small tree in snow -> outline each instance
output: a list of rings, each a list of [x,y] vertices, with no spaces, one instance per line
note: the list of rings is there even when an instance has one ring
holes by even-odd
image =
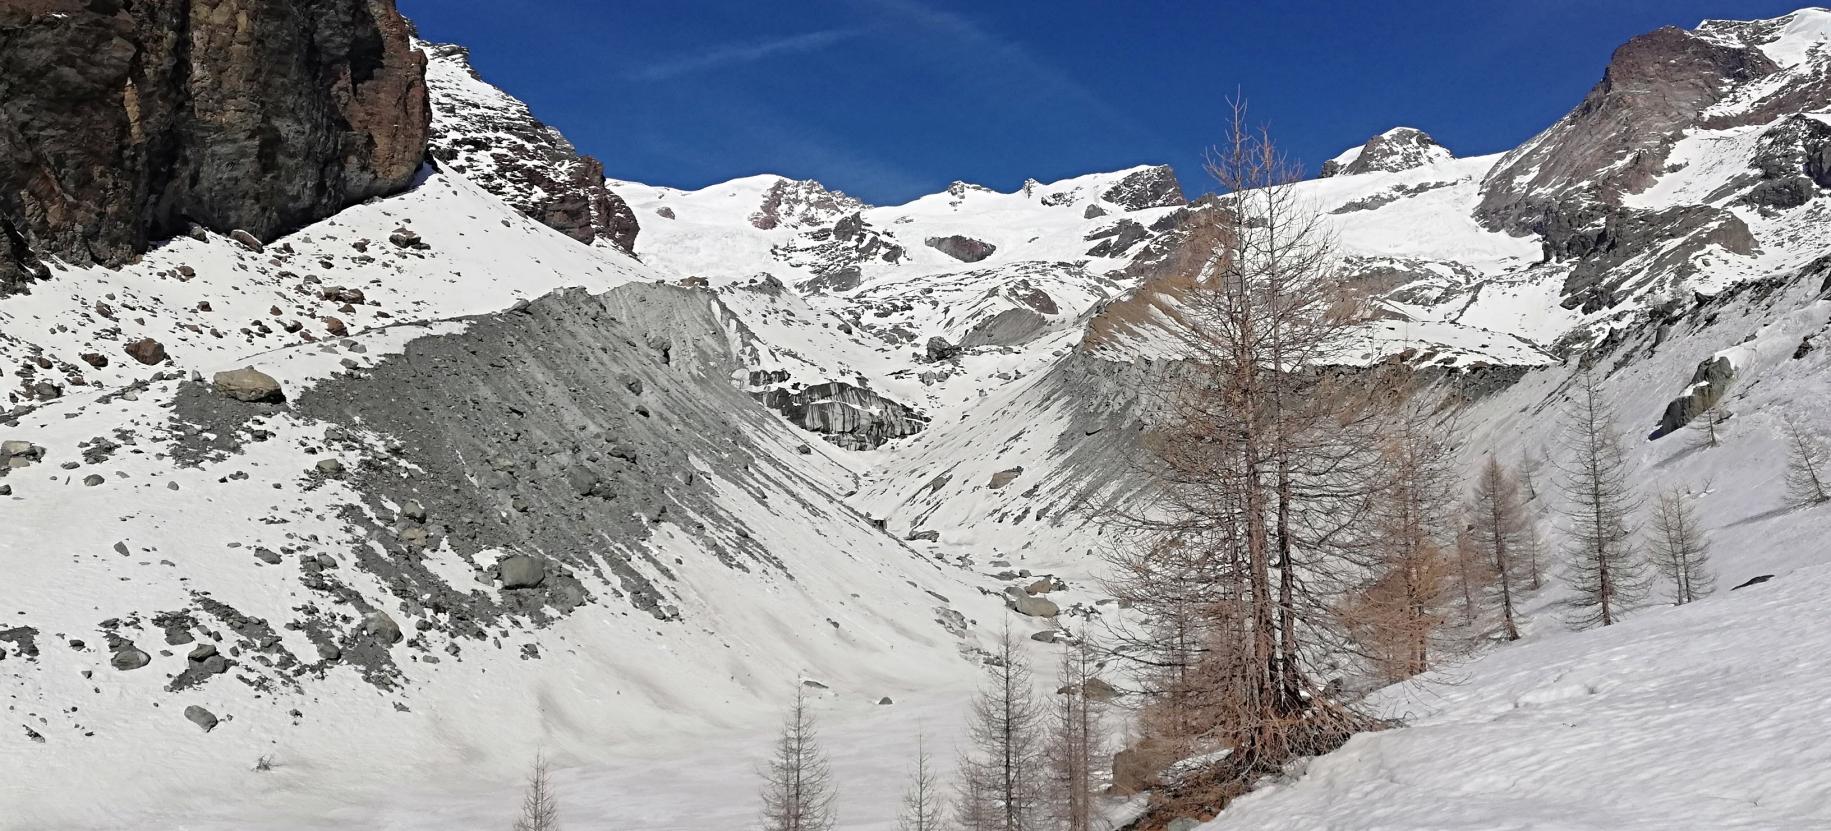
[[[1679,490],[1673,489],[1661,493],[1654,505],[1650,537],[1648,543],[1655,569],[1672,584],[1675,605],[1682,605],[1709,594],[1714,588],[1714,579],[1708,567],[1708,541],[1698,521],[1692,499]]]
[[[1614,414],[1604,398],[1598,377],[1587,365],[1578,376],[1579,385],[1567,416],[1566,435],[1570,457],[1563,467],[1563,488],[1568,504],[1569,538],[1567,545],[1569,582],[1574,590],[1572,623],[1580,628],[1611,625],[1644,595],[1645,585],[1642,563],[1633,550],[1630,519],[1641,504],[1628,480],[1627,459]]]
[[[945,806],[926,746],[924,737],[918,734],[916,756],[909,787],[904,796],[898,815],[898,826],[901,831],[941,831]]]
[[[764,777],[762,827],[766,831],[830,831],[834,826],[834,793],[827,758],[818,745],[814,720],[803,686],[797,686],[794,700],[773,754],[763,772]]]
[[[1042,711],[1035,701],[1031,671],[1018,649],[1007,626],[997,652],[988,660],[990,675],[973,703],[969,735],[973,747],[960,764],[961,785],[956,807],[957,823],[966,831],[1038,831],[1045,827],[1045,812],[1041,810],[1044,746],[1041,728]]]
[[[1059,686],[1051,708],[1047,752],[1049,767],[1049,802],[1060,831],[1091,831],[1094,814],[1094,796],[1093,773],[1103,747],[1099,697],[1091,693],[1097,680],[1093,649],[1084,636],[1064,656],[1058,675]]]
[[[1789,503],[1798,506],[1818,505],[1831,500],[1831,480],[1827,480],[1827,466],[1831,461],[1831,455],[1798,417],[1789,413],[1782,417],[1783,436],[1788,450],[1786,481]]]
[[[513,831],[555,831],[559,828],[557,802],[549,780],[548,767],[544,754],[537,754],[523,799],[521,815],[514,824]]]
[[[1524,586],[1529,572],[1536,572],[1536,534],[1531,516],[1526,507],[1520,483],[1500,463],[1494,456],[1490,455],[1477,474],[1469,512],[1473,521],[1472,542],[1491,566],[1496,604],[1500,615],[1501,632],[1507,640],[1517,640],[1519,636],[1515,612],[1516,591]],[[1536,573],[1529,578],[1536,583]]]
[[[1729,414],[1719,403],[1706,409],[1691,421],[1688,426],[1694,431],[1693,445],[1698,447],[1711,448],[1720,446],[1722,427],[1729,419]]]

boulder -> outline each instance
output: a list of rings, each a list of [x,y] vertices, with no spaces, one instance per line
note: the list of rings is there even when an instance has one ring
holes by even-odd
[[[960,354],[961,349],[943,337],[937,336],[930,338],[925,345],[924,352],[926,359],[930,362],[939,362],[953,359]]]
[[[248,367],[216,373],[213,378],[213,386],[216,392],[239,401],[254,403],[279,403],[286,400],[280,381],[248,365]]]
[[[544,561],[525,555],[513,555],[499,560],[498,567],[503,589],[516,589],[537,587],[545,580],[546,570]]]
[[[218,723],[218,718],[208,710],[196,705],[188,705],[183,712],[185,718],[195,724],[206,732],[211,731]]]
[[[343,475],[346,469],[342,462],[335,458],[327,458],[318,461],[314,467],[317,473],[326,477],[338,477]]]
[[[156,340],[149,338],[144,338],[128,343],[124,349],[125,353],[143,365],[156,365],[166,360],[167,354],[162,344]]]
[[[960,261],[970,263],[983,261],[996,252],[996,246],[979,240],[959,235],[952,235],[945,237],[929,237],[924,243],[930,247]]]
[[[110,663],[116,670],[129,671],[143,667],[150,663],[150,655],[127,643],[115,651],[111,658]]]
[[[1090,700],[1098,702],[1109,702],[1115,700],[1119,695],[1118,690],[1102,679],[1094,678],[1085,682],[1083,686],[1083,695]]]
[[[383,611],[377,610],[365,614],[362,621],[362,632],[366,635],[385,645],[393,645],[400,642],[403,636],[400,626],[390,615]]]
[[[251,251],[258,253],[264,252],[265,246],[261,240],[248,231],[241,229],[234,229],[229,234],[230,238]]]
[[[1029,595],[1038,595],[1045,594],[1056,589],[1054,579],[1048,577],[1037,580],[1024,588],[1025,593]]]
[[[88,487],[94,487],[99,486],[105,483],[106,479],[99,474],[91,474],[84,477],[83,484]]]
[[[1059,607],[1053,602],[1045,598],[1025,595],[1012,598],[1008,601],[1010,608],[1023,615],[1035,617],[1054,617],[1059,614]]]
[[[995,490],[1004,488],[1023,474],[1024,469],[1021,465],[995,473],[988,482],[988,487]]]
[[[11,468],[22,468],[36,462],[42,461],[45,455],[45,448],[25,440],[8,440],[0,443],[0,467]]]
[[[1714,357],[1703,361],[1695,369],[1685,393],[1670,402],[1662,415],[1660,426],[1653,437],[1657,438],[1671,433],[1685,426],[1706,411],[1720,403],[1735,378],[1735,369],[1728,357]]]

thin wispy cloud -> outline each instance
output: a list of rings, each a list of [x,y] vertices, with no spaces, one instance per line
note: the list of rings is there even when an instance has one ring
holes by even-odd
[[[820,50],[865,34],[866,28],[815,31],[758,42],[718,46],[687,56],[655,63],[626,73],[630,80],[661,81],[745,65],[781,56]]]
[[[1054,117],[1065,111],[1093,116],[1108,127],[1120,129],[1159,147],[1163,143],[1154,131],[1077,81],[1072,75],[1039,58],[1020,43],[1002,38],[963,15],[928,5],[917,0],[865,0],[881,16],[903,28],[927,34],[923,40],[928,54],[951,65],[964,84],[977,87],[989,100],[1007,108],[1027,108],[1033,116]]]

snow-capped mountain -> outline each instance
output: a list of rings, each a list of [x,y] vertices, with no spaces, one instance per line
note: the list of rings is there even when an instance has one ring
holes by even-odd
[[[390,63],[352,99],[271,77],[293,99],[340,101],[359,140],[307,131],[299,182],[263,189],[224,177],[193,193],[136,147],[104,146],[127,106],[119,92],[82,98],[47,140],[77,142],[62,199],[87,210],[40,211],[44,190],[0,177],[0,362],[13,377],[0,418],[0,828],[275,827],[473,827],[506,818],[516,777],[538,747],[642,827],[670,828],[669,802],[703,804],[695,828],[749,821],[726,776],[656,781],[655,766],[730,772],[794,685],[818,692],[866,795],[900,776],[902,744],[877,728],[923,724],[950,740],[989,632],[1017,626],[1043,661],[1055,636],[1118,613],[1101,587],[1107,515],[1139,497],[1140,432],[1161,416],[1160,383],[1180,370],[1160,326],[1199,256],[1189,229],[1222,201],[1187,198],[1171,169],[1148,165],[998,191],[964,182],[899,206],[868,206],[831,184],[763,174],[691,191],[615,179],[473,70],[460,47],[417,42],[385,0],[341,0],[319,24],[328,43],[378,38]],[[1805,827],[1824,818],[1819,637],[1772,648],[1771,634],[1823,613],[1822,517],[1776,510],[1782,414],[1823,411],[1831,279],[1831,12],[1811,8],[1776,19],[1661,30],[1630,41],[1571,113],[1510,153],[1460,159],[1419,129],[1397,127],[1343,152],[1297,190],[1335,232],[1342,266],[1382,313],[1338,360],[1345,368],[1398,359],[1418,368],[1468,431],[1467,454],[1548,452],[1576,347],[1604,354],[1610,392],[1635,435],[1666,435],[1718,400],[1737,414],[1724,446],[1700,452],[1665,438],[1635,445],[1640,476],[1696,488],[1709,526],[1744,543],[1718,556],[1721,581],[1767,583],[1679,610],[1652,610],[1605,634],[1561,632],[1551,590],[1529,611],[1528,640],[1453,670],[1466,682],[1447,695],[1405,686],[1385,695],[1419,727],[1368,736],[1228,811],[1216,827],[1347,827],[1367,816],[1394,827],[1486,828],[1525,815],[1559,827],[1637,827],[1612,813],[1559,823],[1548,802],[1651,793],[1637,826]],[[98,3],[85,10],[19,16],[41,34],[125,27],[156,44],[155,24]],[[1459,798],[1554,754],[1561,760],[1515,797]],[[1759,676],[1767,715],[1720,703],[1741,676]],[[95,170],[131,183],[144,212],[109,208]],[[1740,769],[1720,801],[1685,784],[1723,764]],[[292,116],[277,105],[222,129],[259,134]],[[343,57],[300,50],[307,77],[335,77]],[[889,811],[863,794],[846,807],[865,829]],[[1650,714],[1700,697],[1717,703],[1666,720]],[[1691,753],[1664,752],[1671,732],[1689,736]],[[352,159],[329,151],[352,141],[375,151]]]

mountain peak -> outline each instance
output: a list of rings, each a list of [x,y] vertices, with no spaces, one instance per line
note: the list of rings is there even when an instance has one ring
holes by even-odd
[[[1425,166],[1454,158],[1453,154],[1424,131],[1399,125],[1369,139],[1359,147],[1353,148],[1324,163],[1317,178],[1375,172],[1396,172]]]

